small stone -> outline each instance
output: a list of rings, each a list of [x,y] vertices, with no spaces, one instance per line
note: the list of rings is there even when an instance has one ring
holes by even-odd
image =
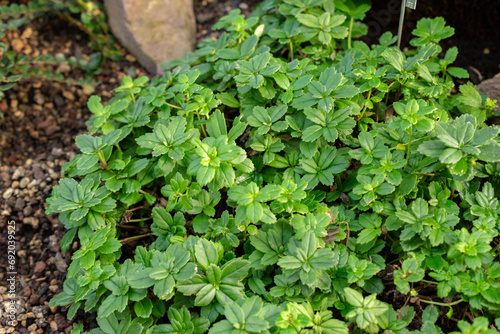
[[[0,174],[0,178],[5,182],[6,182],[10,181],[11,177],[9,173],[5,172],[4,172]]]
[[[35,103],[40,104],[38,105],[43,105],[45,101],[45,96],[40,93],[34,95],[34,99]]]
[[[59,95],[55,95],[54,98],[54,103],[55,103],[57,107],[62,107],[64,104],[64,99]]]
[[[9,199],[12,195],[14,190],[13,188],[9,188],[4,192],[3,197],[5,200]]]
[[[247,10],[249,8],[248,4],[244,3],[240,3],[239,6],[239,8],[243,10]]]
[[[61,128],[59,126],[55,125],[49,125],[45,130],[46,135],[49,136],[50,136],[57,132],[61,130]]]
[[[23,214],[25,217],[30,216],[33,212],[33,210],[31,206],[26,206],[23,210]]]
[[[21,179],[19,186],[21,188],[26,188],[28,185],[30,181],[29,178],[25,177]]]
[[[25,200],[22,198],[17,198],[14,206],[14,209],[18,211],[22,211],[24,208],[25,204]]]
[[[24,223],[32,226],[33,229],[37,230],[39,227],[39,220],[37,218],[31,217],[28,217],[24,218]]]
[[[27,26],[24,30],[21,36],[22,38],[27,39],[31,37],[33,33],[33,29],[31,27]]]
[[[14,183],[13,181],[11,187],[15,189],[19,188],[19,183],[18,181],[14,181]]]
[[[35,264],[34,273],[40,273],[44,271],[46,267],[46,266],[45,262],[39,261]]]
[[[62,96],[71,101],[75,100],[75,98],[74,94],[68,91],[63,91]]]
[[[44,179],[45,175],[40,167],[34,167],[33,170],[33,175],[35,179],[40,181]]]
[[[53,124],[53,122],[49,119],[46,120],[41,122],[37,124],[37,128],[39,129],[43,129],[48,127],[49,126]]]
[[[49,290],[55,293],[57,292],[59,287],[57,286],[59,285],[50,285],[49,288]]]
[[[58,327],[62,329],[63,328],[67,328],[69,324],[65,317],[60,314],[61,313],[56,313],[54,317],[54,321],[57,323]]]
[[[50,311],[54,314],[57,314],[58,312],[58,307],[56,306],[49,306]]]
[[[12,177],[13,180],[16,180],[22,177],[24,173],[23,172],[21,169],[16,169],[13,174]]]
[[[20,52],[24,47],[24,44],[22,40],[16,38],[11,41],[11,45],[12,49],[16,52]]]
[[[59,250],[59,240],[57,236],[53,235],[52,235],[47,239],[49,240],[48,247],[51,251],[56,252],[60,251]]]
[[[57,252],[53,259],[57,269],[60,272],[66,272],[68,266],[66,262],[63,258],[60,252]]]

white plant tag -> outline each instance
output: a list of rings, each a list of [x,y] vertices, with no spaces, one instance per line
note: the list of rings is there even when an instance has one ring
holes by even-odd
[[[417,0],[407,0],[406,3],[406,7],[411,9],[414,10],[416,9],[417,4]]]

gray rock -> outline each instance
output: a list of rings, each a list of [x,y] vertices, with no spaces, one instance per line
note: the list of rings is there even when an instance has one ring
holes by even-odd
[[[181,58],[185,54],[193,50],[196,42],[196,25],[192,0],[104,0],[109,19],[109,23],[113,33],[123,46],[129,50],[148,71],[155,74],[159,74],[164,72],[160,65],[169,60]]]
[[[59,250],[59,240],[57,236],[53,235],[52,235],[48,237],[49,241],[48,247],[51,251],[56,252],[60,251]]]
[[[482,91],[485,94],[491,99],[493,100],[497,100],[497,105],[500,105],[500,73],[490,79],[482,81],[478,86],[478,90]],[[493,110],[500,110],[500,107],[497,108]]]
[[[25,200],[22,198],[17,198],[15,204],[14,209],[18,211],[23,211],[25,204]]]
[[[62,256],[61,253],[58,252],[54,258],[53,259],[55,264],[58,271],[62,273],[65,273],[68,266],[66,262]]]

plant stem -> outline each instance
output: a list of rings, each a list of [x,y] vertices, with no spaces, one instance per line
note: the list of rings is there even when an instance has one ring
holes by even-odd
[[[438,283],[439,282],[435,282],[427,280],[422,280],[422,282],[426,282],[425,283],[437,285]]]
[[[363,116],[367,108],[367,104],[365,102],[365,105],[359,117],[359,120],[362,119]],[[366,100],[369,100],[371,97],[372,90],[370,89],[367,97]]]
[[[353,29],[354,18],[352,17],[351,16],[349,29],[348,42],[348,49],[351,49],[352,31]]]
[[[499,244],[495,246],[495,247],[492,251],[492,253],[496,254],[497,251],[500,250],[500,242]],[[500,254],[497,254],[497,256],[500,255]]]
[[[131,219],[127,222],[139,222],[146,221],[152,219],[152,217],[147,217],[143,218],[135,219]]]
[[[122,244],[131,241],[145,237],[153,235],[153,233],[148,233],[146,234],[140,235],[127,238],[123,239],[120,240],[120,241]]]
[[[464,301],[462,298],[458,300],[450,303],[443,303],[439,302],[429,301],[422,299],[420,299],[420,301],[426,303],[439,306],[452,307],[450,306],[456,305]]]
[[[409,140],[408,144],[407,157],[406,156],[407,163],[409,162],[409,158],[411,150],[412,138],[413,126],[410,127],[409,136]]]
[[[165,102],[165,104],[173,108],[180,109],[181,109],[181,107],[171,104],[167,102]]]
[[[102,154],[102,151],[99,151],[98,154],[100,160],[103,165],[104,169],[108,168],[107,167],[107,163]]]
[[[291,62],[292,61],[294,60],[293,49],[293,44],[291,38],[289,41],[290,50],[289,48],[290,58]]]

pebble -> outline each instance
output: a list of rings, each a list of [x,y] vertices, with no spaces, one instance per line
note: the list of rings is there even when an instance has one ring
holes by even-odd
[[[24,219],[24,223],[32,226],[32,228],[36,230],[37,229],[39,228],[39,220],[37,218],[31,217],[27,217]]]
[[[57,107],[62,107],[64,104],[64,99],[59,95],[55,95],[54,97],[54,101]]]
[[[45,127],[45,132],[47,136],[51,136],[53,134],[61,130],[60,126],[55,125],[51,125],[46,128]]]
[[[21,198],[17,198],[14,206],[14,209],[18,211],[22,211],[25,205],[25,200]]]
[[[64,273],[67,270],[68,266],[66,262],[63,258],[60,252],[57,252],[53,259],[56,266],[57,270]]]
[[[23,210],[23,214],[26,218],[26,216],[30,216],[33,212],[33,210],[31,206],[26,206]]]
[[[24,45],[23,41],[19,39],[16,38],[11,41],[11,45],[12,49],[16,52],[20,52],[23,49]]]
[[[66,90],[62,92],[63,97],[64,97],[69,100],[72,101],[76,100],[75,99],[75,98],[74,94]]]
[[[59,250],[59,240],[57,236],[56,235],[52,235],[47,239],[49,240],[48,247],[51,251],[56,252],[60,251]]]
[[[45,175],[40,167],[39,168],[38,166],[33,168],[33,175],[35,179],[41,181],[45,176]]]
[[[14,190],[13,188],[9,188],[4,192],[3,197],[5,200],[9,199],[12,195]]]
[[[55,331],[59,330],[58,329],[58,327],[55,321],[51,321],[50,324],[51,329]]]
[[[11,187],[17,189],[15,188],[19,188],[19,182],[18,181],[14,181],[14,183],[13,181]]]
[[[39,93],[37,94],[35,94],[34,99],[35,103],[40,104],[38,105],[43,105],[45,102],[45,96]]]
[[[46,266],[45,262],[39,261],[35,264],[34,272],[36,273],[40,273],[44,271],[46,267]]]
[[[28,186],[28,189],[34,188],[37,184],[38,182],[38,180],[34,179],[28,184],[27,188]]]
[[[30,179],[26,177],[25,177],[21,179],[19,186],[21,188],[26,188],[28,185],[30,181]]]
[[[12,177],[13,180],[16,180],[22,177],[23,175],[24,174],[22,169],[16,169],[13,174]]]
[[[240,3],[239,6],[239,8],[243,10],[247,10],[249,8],[248,4],[244,3]]]
[[[2,172],[0,176],[3,181],[6,182],[10,181],[11,177],[9,173],[5,172]]]

